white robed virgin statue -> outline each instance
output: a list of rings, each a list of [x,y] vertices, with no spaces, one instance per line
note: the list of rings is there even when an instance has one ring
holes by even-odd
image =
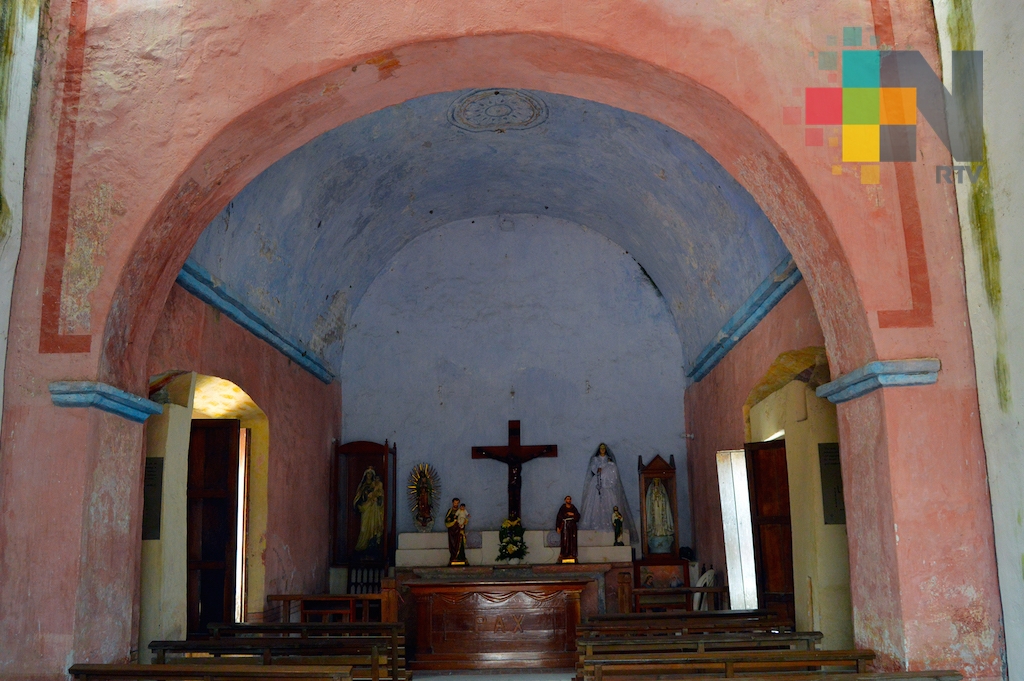
[[[635,544],[639,541],[624,492],[616,463],[613,455],[605,443],[601,443],[589,463],[583,494],[581,508],[582,519],[578,529],[587,530],[613,531],[613,510],[617,507],[623,518],[623,528],[629,532],[630,543]]]

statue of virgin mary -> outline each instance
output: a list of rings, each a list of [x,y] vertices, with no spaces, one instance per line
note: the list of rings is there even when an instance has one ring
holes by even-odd
[[[614,531],[613,522],[613,509],[617,506],[623,517],[623,527],[629,532],[630,542],[635,545],[639,541],[624,492],[614,456],[605,443],[601,443],[590,460],[583,493],[581,508],[582,519],[578,529],[589,530]]]

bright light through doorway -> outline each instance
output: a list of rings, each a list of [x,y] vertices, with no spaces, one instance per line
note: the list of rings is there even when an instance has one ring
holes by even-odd
[[[717,461],[726,555],[726,563],[730,593],[731,609],[754,609],[758,607],[749,494],[745,450],[727,450],[717,452]]]

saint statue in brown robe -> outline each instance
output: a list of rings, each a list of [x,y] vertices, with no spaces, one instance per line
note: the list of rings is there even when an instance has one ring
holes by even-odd
[[[582,517],[577,508],[573,505],[571,496],[565,496],[564,505],[560,507],[556,519],[556,530],[560,535],[560,546],[559,563],[575,563],[578,556],[578,549],[577,536],[578,524]]]
[[[449,565],[467,565],[466,552],[466,534],[464,525],[460,524],[458,515],[460,506],[460,498],[452,498],[452,506],[447,512],[445,518],[445,524],[448,534],[448,545],[450,557]]]

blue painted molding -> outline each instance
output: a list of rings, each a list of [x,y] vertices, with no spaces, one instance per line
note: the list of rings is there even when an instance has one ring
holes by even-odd
[[[787,256],[744,302],[733,316],[727,321],[713,341],[699,355],[686,375],[696,381],[700,381],[723,359],[728,352],[764,318],[793,287],[802,280],[802,276],[791,256]]]
[[[114,414],[138,423],[143,423],[151,415],[162,413],[163,408],[160,404],[101,382],[85,381],[62,381],[49,383],[49,388],[53,404],[60,407],[90,407]]]
[[[330,384],[335,377],[326,364],[298,341],[287,337],[276,329],[272,323],[219,283],[214,281],[212,275],[192,260],[187,260],[177,278],[177,283],[196,297],[218,310],[230,319],[273,347],[324,383]]]
[[[884,387],[929,385],[936,383],[941,364],[939,359],[928,358],[924,359],[894,360],[874,361],[817,388],[816,393],[818,397],[825,398],[836,404],[852,400]]]

